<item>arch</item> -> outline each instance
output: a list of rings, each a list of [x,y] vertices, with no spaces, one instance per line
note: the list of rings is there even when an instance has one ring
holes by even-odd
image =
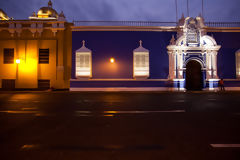
[[[240,49],[239,49],[234,53],[236,54],[240,54]]]
[[[214,38],[208,35],[205,35],[200,38],[200,43],[203,45],[212,46],[216,46],[217,44]]]
[[[185,43],[186,37],[184,35],[180,37],[176,40],[176,46],[181,46],[181,42],[183,41],[185,45]]]
[[[187,64],[186,65],[186,89],[189,90],[202,90],[203,86],[203,76],[201,63],[198,62],[200,61],[198,61],[194,59],[195,60],[189,60]]]
[[[192,57],[188,59],[184,62],[183,67],[186,68],[187,63],[190,61],[196,61],[200,64],[202,69],[205,68],[205,64],[200,58],[194,57]]]

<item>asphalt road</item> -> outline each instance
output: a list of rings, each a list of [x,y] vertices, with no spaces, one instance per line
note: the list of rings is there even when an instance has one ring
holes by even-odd
[[[102,92],[83,93],[71,92],[0,92],[0,159],[5,160],[120,160],[211,160],[240,160],[240,92],[166,92],[140,93],[114,92],[110,93]]]

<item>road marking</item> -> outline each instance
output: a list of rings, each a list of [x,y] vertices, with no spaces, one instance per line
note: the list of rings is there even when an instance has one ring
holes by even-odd
[[[207,99],[210,101],[216,101],[216,99]]]
[[[18,100],[7,100],[10,102],[16,102],[20,100]]]
[[[181,103],[185,102],[185,100],[177,100],[177,102]]]
[[[214,148],[240,148],[240,144],[209,144]]]
[[[29,144],[25,144],[27,145],[23,145],[20,149],[22,150],[26,150],[35,149],[41,147],[39,145],[35,145],[31,144],[32,145]]]
[[[79,114],[75,116],[85,117],[88,117],[89,115],[89,117],[94,115],[86,114]]]
[[[107,117],[114,117],[114,114],[105,114],[102,116]]]
[[[18,102],[23,100],[16,99],[18,100],[13,100],[15,99],[11,100],[7,100],[10,102]],[[39,103],[41,101],[36,100],[34,101],[29,101],[27,102]]]
[[[36,110],[38,108],[36,107],[26,107],[22,108],[22,110]]]
[[[96,116],[112,117],[116,116],[116,114],[141,114],[156,113],[182,113],[186,111],[184,110],[167,110],[163,111],[103,111],[103,115],[101,112],[99,115]],[[86,117],[95,116],[92,113],[92,111],[75,111],[76,115],[75,113],[75,116],[82,117]]]
[[[74,111],[77,113],[81,113],[88,114],[93,113],[90,111]]]
[[[75,111],[76,115],[77,116],[82,117],[93,116],[91,113],[93,112],[89,111]]]
[[[17,114],[36,114],[40,112],[38,111],[18,111],[8,110],[6,111],[0,111],[0,113],[4,113]]]
[[[104,111],[104,113],[109,114],[138,114],[153,113],[178,113],[185,112],[185,110],[166,110],[164,111]]]

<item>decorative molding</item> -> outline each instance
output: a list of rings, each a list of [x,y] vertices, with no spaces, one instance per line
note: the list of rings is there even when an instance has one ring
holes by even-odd
[[[217,44],[214,38],[206,35],[206,30],[202,19],[198,17],[194,19],[189,17],[187,17],[184,24],[181,26],[179,26],[178,33],[178,38],[176,41],[175,46],[173,42],[174,37],[172,37],[170,45],[167,46],[169,58],[169,79],[185,79],[184,74],[183,76],[183,71],[186,70],[186,65],[189,61],[194,60],[199,62],[202,66],[202,70],[206,70],[206,80],[214,79],[218,79],[217,72],[217,56],[218,50],[222,47]]]
[[[0,31],[5,30],[6,30],[10,33],[12,37],[15,35],[15,31],[16,32],[18,37],[20,37],[23,30],[28,30],[32,33],[32,37],[36,37],[35,36],[38,31],[40,37],[42,33],[45,29],[50,29],[53,33],[55,37],[58,31],[65,30],[65,28],[64,21],[51,21],[45,20],[39,21],[21,20],[12,20],[10,21],[3,21],[5,22],[0,21]],[[6,27],[6,25],[3,27],[1,27],[1,24],[8,24],[8,27]],[[49,27],[50,26],[52,27]]]

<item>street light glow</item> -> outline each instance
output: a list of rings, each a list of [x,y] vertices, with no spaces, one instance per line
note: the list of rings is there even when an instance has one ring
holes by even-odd
[[[110,58],[110,62],[113,63],[115,62],[115,59],[114,58]]]
[[[16,59],[16,63],[19,64],[20,63],[20,59]]]

